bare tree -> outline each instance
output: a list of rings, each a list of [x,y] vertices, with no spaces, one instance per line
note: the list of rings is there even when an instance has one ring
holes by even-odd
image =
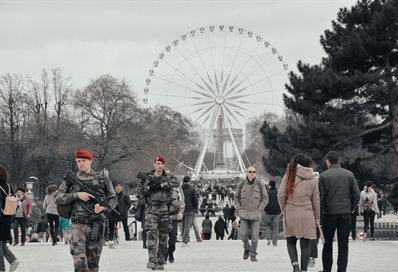
[[[109,75],[104,75],[93,81],[85,89],[76,91],[73,102],[76,109],[83,114],[82,118],[87,121],[83,124],[83,133],[88,139],[90,145],[94,148],[99,168],[105,167],[109,167],[121,160],[127,160],[131,158],[131,153],[126,145],[126,129],[134,120],[138,118],[138,109],[135,97],[125,81],[116,79]]]
[[[20,183],[23,182],[23,178],[26,170],[25,165],[26,145],[26,141],[25,137],[27,136],[26,125],[28,112],[26,100],[26,95],[25,82],[22,76],[15,74],[5,74],[0,76],[0,113],[2,125],[2,135],[0,143],[2,147],[2,160],[4,160],[4,164],[10,169],[12,182]]]

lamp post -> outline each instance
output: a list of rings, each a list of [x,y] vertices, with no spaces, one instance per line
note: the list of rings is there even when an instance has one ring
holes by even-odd
[[[33,176],[31,176],[27,179],[29,180],[25,182],[27,191],[26,194],[29,199],[33,202],[34,200],[34,193],[33,189],[34,183],[38,181],[38,178]]]

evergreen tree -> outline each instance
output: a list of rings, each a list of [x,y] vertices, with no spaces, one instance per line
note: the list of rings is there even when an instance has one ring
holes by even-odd
[[[286,156],[285,161],[298,151],[305,152],[318,161],[330,149],[342,151],[357,158],[344,160],[354,170],[363,172],[364,162],[372,160],[389,152],[395,152],[395,158],[398,153],[398,88],[396,80],[398,57],[398,1],[388,0],[367,1],[362,0],[350,9],[344,8],[338,12],[337,20],[332,22],[332,30],[326,30],[321,39],[321,43],[327,55],[319,65],[310,65],[298,62],[298,74],[291,72],[289,76],[290,82],[287,88],[289,94],[284,97],[285,104],[289,111],[298,115],[297,122],[292,123],[285,132],[278,131],[266,124],[261,129],[266,147],[270,149],[270,156],[264,160],[265,167],[270,166],[278,153]]]

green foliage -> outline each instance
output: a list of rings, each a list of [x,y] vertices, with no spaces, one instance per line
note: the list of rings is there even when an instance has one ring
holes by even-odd
[[[398,1],[386,0],[370,1],[362,0],[350,9],[345,8],[340,10],[337,16],[337,20],[332,22],[332,30],[326,30],[321,39],[321,43],[327,55],[319,65],[309,65],[300,61],[297,66],[298,74],[291,72],[289,76],[290,82],[286,87],[289,94],[284,96],[284,101],[288,111],[296,115],[297,119],[289,125],[286,131],[282,132],[265,123],[261,131],[266,148],[270,149],[269,156],[264,159],[264,164],[268,171],[280,175],[284,173],[280,165],[287,162],[292,155],[298,152],[304,152],[320,163],[325,153],[331,149],[339,151],[343,154],[343,163],[360,174],[370,175],[365,163],[392,151],[398,154],[398,89],[396,81],[398,64]],[[352,158],[344,157],[345,153]],[[394,176],[398,176],[397,170]]]

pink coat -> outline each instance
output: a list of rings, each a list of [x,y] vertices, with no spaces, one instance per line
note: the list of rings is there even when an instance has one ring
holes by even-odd
[[[278,191],[278,201],[283,212],[284,228],[284,232],[286,237],[294,236],[298,238],[303,238],[316,239],[316,224],[315,215],[320,219],[320,200],[318,182],[318,176],[314,174],[312,168],[309,168],[298,165],[296,172],[294,191],[292,195],[288,197],[287,194],[287,177],[285,173]]]

